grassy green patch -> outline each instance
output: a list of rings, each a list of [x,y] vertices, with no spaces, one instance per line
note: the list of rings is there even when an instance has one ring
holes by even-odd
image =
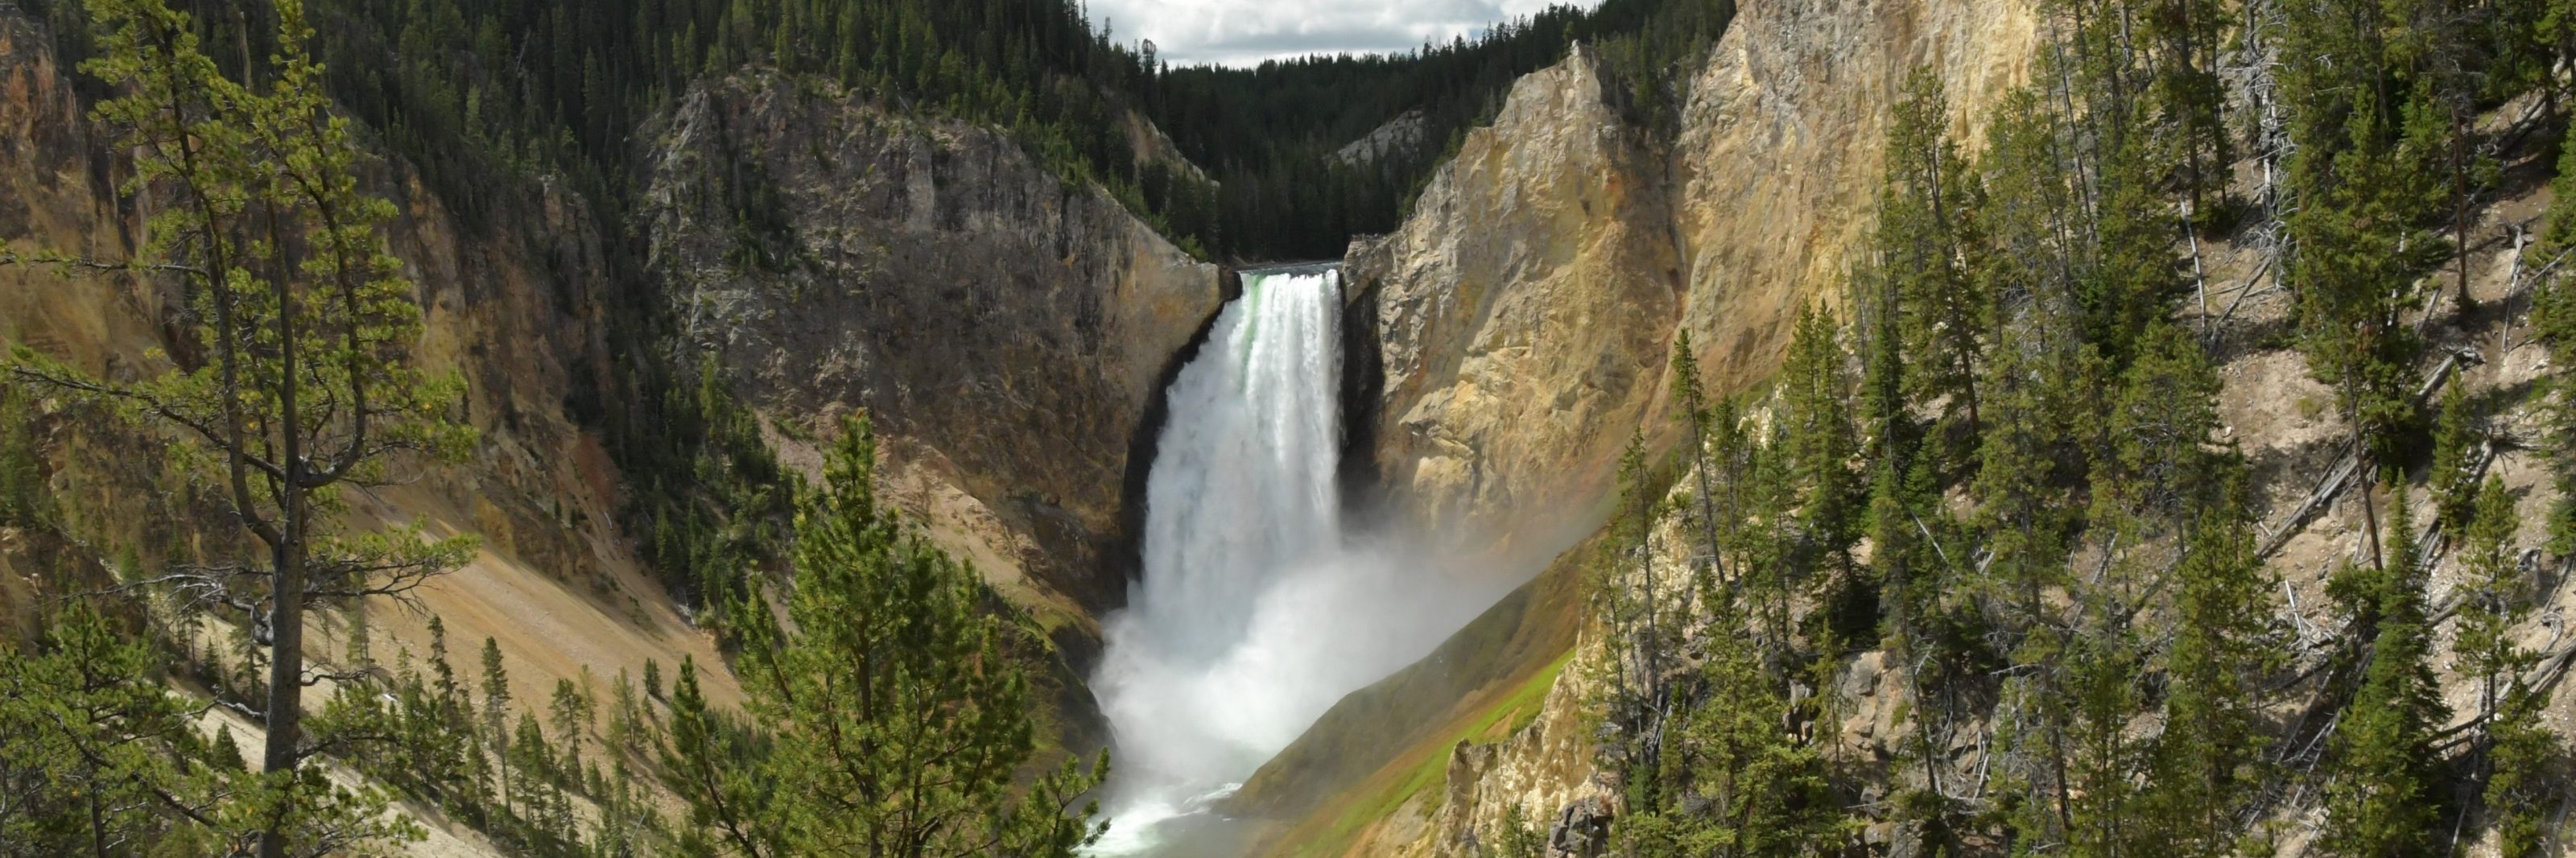
[[[1478,741],[1496,741],[1518,732],[1534,722],[1555,680],[1576,654],[1570,648],[1513,691],[1511,695],[1486,712],[1468,736],[1481,737]],[[1506,715],[1510,716],[1509,727],[1496,733],[1493,729]]]
[[[1286,854],[1303,858],[1337,855],[1345,851],[1363,828],[1390,817],[1426,789],[1445,789],[1450,750],[1462,742],[1484,744],[1499,741],[1527,727],[1539,716],[1549,689],[1575,654],[1571,648],[1488,705],[1462,716],[1453,729],[1441,731],[1442,741],[1419,743],[1369,779],[1371,784],[1351,793],[1366,799],[1346,805],[1317,836],[1306,838],[1285,850]]]

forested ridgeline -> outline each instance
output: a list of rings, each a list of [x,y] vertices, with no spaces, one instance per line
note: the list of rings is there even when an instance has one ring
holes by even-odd
[[[2559,631],[2576,522],[2576,398],[2562,369],[2576,352],[2576,284],[2564,276],[2576,215],[2562,153],[2576,8],[2563,3],[2342,0],[2052,0],[2032,81],[1963,136],[1951,132],[1939,79],[1917,72],[1891,125],[1876,227],[1842,297],[1804,314],[1775,387],[1748,398],[1705,395],[1686,331],[1672,354],[1685,443],[1677,468],[1632,452],[1612,548],[1600,556],[1602,758],[1624,806],[1598,845],[1631,855],[1977,854],[2427,856],[2560,854],[2571,840],[2566,677],[2575,649]],[[2287,454],[2253,420],[2287,396],[2328,432]],[[1547,809],[1514,809],[1487,842],[1535,855]],[[2287,348],[2306,375],[2256,389],[2265,356]],[[2562,178],[2550,209],[2532,204],[2555,163]]]
[[[648,120],[697,79],[758,63],[851,86],[904,108],[991,123],[1014,131],[1031,150],[1066,171],[1093,170],[1130,161],[1111,101],[1145,73],[1139,58],[1093,31],[1076,4],[1055,0],[809,2],[803,0],[609,0],[535,4],[469,0],[333,0],[313,5],[314,46],[334,101],[385,136],[394,151],[418,166],[449,205],[472,215],[487,211],[496,175],[562,173],[611,202],[637,188],[631,161],[647,150],[634,137]],[[185,3],[214,60],[231,74],[257,65],[276,49],[271,9],[263,3]],[[81,0],[34,0],[28,9],[52,23],[67,65],[92,54],[89,15]]]
[[[1401,55],[1288,60],[1251,69],[1169,68],[1142,45],[1119,43],[1068,0],[856,0],[586,0],[541,4],[455,0],[328,0],[312,7],[318,50],[334,100],[377,132],[471,223],[489,217],[500,175],[562,174],[613,210],[638,189],[639,132],[696,79],[758,65],[840,85],[905,112],[955,117],[1002,128],[1068,181],[1097,183],[1198,254],[1240,259],[1337,257],[1350,234],[1388,231],[1455,137],[1492,114],[1513,79],[1559,61],[1575,41],[1601,43],[1646,96],[1713,43],[1731,17],[1732,0],[1611,0],[1589,13],[1562,6],[1481,34]],[[178,6],[192,13],[214,59],[228,70],[256,64],[276,47],[264,5],[190,1]],[[67,63],[91,54],[84,0],[28,0],[27,9],[51,23]],[[1336,150],[1409,111],[1424,117],[1419,139],[1371,162],[1333,158]],[[1142,149],[1129,137],[1131,115],[1157,123],[1204,172]]]
[[[1148,79],[1139,100],[1189,159],[1217,180],[1215,210],[1166,209],[1162,200],[1182,183],[1149,167],[1140,177],[1147,202],[1172,213],[1173,227],[1239,259],[1338,259],[1352,235],[1392,232],[1434,170],[1454,155],[1464,133],[1491,120],[1516,79],[1561,61],[1577,42],[1603,54],[1606,69],[1629,91],[1618,93],[1634,121],[1668,133],[1680,99],[1680,76],[1693,69],[1733,19],[1733,0],[1610,0],[1588,11],[1559,6],[1522,20],[1503,22],[1481,35],[1391,56],[1321,56],[1266,62],[1254,68],[1198,67],[1170,69]],[[1343,151],[1384,127],[1390,135],[1373,150]]]

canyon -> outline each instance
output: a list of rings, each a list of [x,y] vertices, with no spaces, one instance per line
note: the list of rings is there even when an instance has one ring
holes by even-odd
[[[425,648],[429,613],[457,640],[496,639],[525,701],[569,681],[726,656],[640,559],[640,534],[618,514],[629,485],[588,413],[622,395],[615,308],[648,301],[676,327],[661,344],[745,403],[781,464],[811,479],[845,415],[867,413],[881,442],[880,491],[1033,622],[1042,637],[1050,760],[1119,742],[1094,683],[1151,567],[1149,499],[1158,455],[1169,455],[1193,360],[1229,344],[1226,308],[1255,301],[1263,274],[1194,256],[1103,186],[1066,178],[996,127],[909,110],[836,85],[748,67],[691,81],[637,136],[644,176],[632,223],[618,223],[565,183],[506,188],[483,217],[460,218],[399,158],[372,161],[366,184],[400,206],[392,237],[426,312],[423,363],[464,375],[478,441],[466,465],[367,495],[350,515],[483,537],[472,564],[423,588],[420,612],[380,606],[369,632],[391,645]],[[1976,151],[1992,108],[2033,75],[2049,20],[2026,0],[1741,0],[1723,37],[1681,74],[1673,135],[1646,130],[1595,47],[1519,79],[1428,180],[1396,230],[1353,239],[1314,322],[1338,354],[1332,383],[1275,408],[1335,412],[1312,488],[1335,521],[1296,531],[1316,539],[1402,534],[1407,550],[1439,555],[1470,603],[1423,622],[1445,635],[1409,666],[1375,665],[1264,738],[1274,755],[1190,780],[1262,855],[1467,856],[1510,819],[1537,820],[1559,855],[1626,809],[1596,755],[1596,662],[1611,643],[1587,604],[1585,556],[1601,542],[1630,438],[1661,454],[1684,445],[1670,351],[1685,331],[1714,394],[1755,393],[1780,369],[1801,311],[1848,304],[1842,290],[1874,224],[1889,117],[1912,70],[1927,69],[1947,87],[1949,132]],[[2296,511],[2334,458],[2339,416],[2292,404],[2332,398],[2277,337],[2289,298],[2259,291],[2265,250],[2242,238],[2191,245],[2203,291],[2246,308],[2215,321],[2227,430],[2255,459],[2260,512],[2283,529],[2273,564],[2296,605],[2324,604],[2329,561],[2356,551],[2365,512],[2337,503],[2311,521]],[[0,247],[117,261],[141,247],[155,195],[124,190],[132,165],[91,119],[41,25],[0,5]],[[111,575],[97,545],[239,539],[185,524],[193,501],[93,414],[40,402],[49,491],[79,501],[78,538],[0,530],[0,619],[31,630],[46,599]],[[132,378],[165,368],[186,299],[153,277],[0,265],[0,341],[108,378]],[[1825,740],[1887,771],[1909,701],[1886,652],[1868,647],[1819,689],[1849,713]],[[2447,345],[2487,349],[2472,390],[2525,390],[2548,369],[2507,317],[2458,320]],[[2474,250],[2478,299],[2510,307],[2523,287],[2519,243]],[[2548,189],[2529,181],[2481,207],[2481,233],[2520,233],[2547,207]],[[2537,462],[2504,462],[2533,544],[2554,492]],[[1196,171],[1149,122],[1131,115],[1134,159]],[[1346,159],[1438,143],[1407,124],[1349,143]],[[1691,564],[1678,513],[1657,519],[1672,566]],[[1861,838],[1882,853],[1907,854],[1909,833],[1874,825]],[[728,671],[708,670],[711,698],[743,699]],[[2576,605],[2563,580],[2539,598],[2544,611]],[[1972,767],[1989,751],[1964,740],[1950,759]],[[2564,734],[2571,700],[2560,688],[2552,712]],[[2538,432],[2528,406],[2499,419]],[[2436,569],[2437,590],[2458,586],[2455,564]]]

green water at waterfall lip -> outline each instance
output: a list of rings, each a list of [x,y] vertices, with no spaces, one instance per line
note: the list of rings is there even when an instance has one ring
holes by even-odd
[[[1261,315],[1258,311],[1260,297],[1269,275],[1246,278],[1245,294],[1239,299],[1244,309],[1243,324],[1235,334],[1236,366],[1249,366],[1250,354],[1257,337]],[[1238,377],[1237,395],[1241,395],[1247,390],[1250,380],[1248,373]]]
[[[1311,260],[1313,261],[1268,263],[1253,265],[1248,265],[1237,269],[1239,274],[1247,277],[1310,274],[1317,274],[1341,268],[1343,263],[1339,260]]]
[[[1338,271],[1343,265],[1337,259],[1247,267],[1237,270],[1244,283],[1244,294],[1235,300],[1247,308],[1257,307],[1264,285],[1273,278],[1318,275]],[[1250,352],[1257,340],[1260,313],[1250,312],[1234,336],[1233,346],[1237,351],[1237,365],[1248,365]],[[1238,379],[1238,394],[1248,388],[1249,378]]]

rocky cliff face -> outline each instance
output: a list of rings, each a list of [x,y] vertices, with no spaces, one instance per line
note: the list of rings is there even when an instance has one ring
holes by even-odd
[[[1945,83],[1956,131],[1974,139],[1970,119],[2024,78],[2038,43],[2036,4],[2022,0],[1747,0],[1688,91],[1674,157],[1676,236],[1690,281],[1681,324],[1691,330],[1710,384],[1723,391],[1742,389],[1776,370],[1800,306],[1817,299],[1840,302],[1839,283],[1858,240],[1874,216],[1886,126],[1906,78],[1918,67],[1930,68]]]
[[[1523,540],[1584,521],[1614,486],[1617,450],[1633,430],[1657,444],[1670,442],[1668,352],[1678,330],[1689,329],[1713,394],[1746,389],[1777,369],[1798,309],[1811,301],[1839,301],[1838,280],[1874,211],[1886,119],[1910,71],[1925,65],[1945,80],[1958,130],[2025,75],[2038,35],[2032,4],[1929,0],[1744,0],[1729,29],[1688,82],[1677,139],[1659,146],[1620,120],[1593,59],[1583,53],[1519,82],[1492,126],[1473,132],[1456,160],[1436,174],[1397,233],[1355,243],[1347,264],[1363,320],[1374,323],[1384,367],[1370,452],[1383,477],[1383,500],[1397,516],[1481,542]],[[1496,743],[1469,742],[1448,749],[1447,790],[1409,803],[1350,847],[1352,854],[1457,854],[1495,831],[1505,807],[1517,803],[1540,829],[1581,827],[1562,812],[1616,799],[1595,787],[1573,728],[1581,678],[1569,669],[1532,726]],[[1437,724],[1391,729],[1376,724],[1376,743],[1448,742]],[[1309,736],[1300,743],[1334,748],[1356,741],[1347,736]]]
[[[1493,125],[1470,133],[1456,158],[1436,172],[1406,223],[1394,234],[1356,244],[1346,266],[1356,294],[1371,295],[1384,370],[1373,457],[1395,507],[1416,531],[1484,535],[1511,531],[1514,511],[1581,508],[1605,491],[1605,477],[1630,429],[1642,420],[1656,396],[1665,345],[1682,295],[1663,163],[1608,103],[1595,59],[1579,50],[1570,60],[1517,82]]]
[[[1436,174],[1397,233],[1355,243],[1347,264],[1355,284],[1372,289],[1385,366],[1373,454],[1393,508],[1420,524],[1477,535],[1524,533],[1586,510],[1610,488],[1617,451],[1633,428],[1663,439],[1668,348],[1676,331],[1687,326],[1717,393],[1741,389],[1775,370],[1800,305],[1839,297],[1833,287],[1872,212],[1885,119],[1911,69],[1929,65],[1947,81],[1955,116],[1969,116],[2025,73],[2037,26],[2030,4],[1924,0],[1749,0],[1687,87],[1680,136],[1667,147],[1651,143],[1614,111],[1595,60],[1580,50],[1563,64],[1521,79],[1492,125],[1472,133],[1456,159]]]
[[[1975,145],[1975,118],[2027,74],[2039,27],[2028,3],[1749,1],[1692,84],[1667,170],[1673,251],[1685,270],[1677,312],[1661,324],[1691,330],[1701,363],[1719,390],[1745,389],[1774,371],[1800,305],[1829,300],[1871,217],[1886,115],[1909,69],[1928,65],[1947,83],[1955,130]],[[2316,676],[2338,649],[2339,614],[2326,590],[2333,570],[2367,557],[2375,519],[2350,491],[2312,511],[2307,504],[2333,471],[2350,432],[2298,353],[2282,345],[2291,299],[2264,279],[2272,257],[2246,236],[2189,245],[2209,293],[2237,296],[2216,318],[2187,304],[2175,316],[2207,327],[2221,378],[2222,437],[2248,454],[2267,574],[2279,577],[2281,627],[2294,631],[2292,674]],[[1495,283],[1529,296],[1576,292],[1584,286],[1524,277],[1522,270],[1395,239],[1356,247],[1353,268],[1374,274],[1376,318],[1386,321],[1386,423],[1425,437],[1474,439],[1438,454],[1393,433],[1374,448],[1390,474],[1419,473],[1440,454],[1465,460],[1479,481],[1394,480],[1389,488],[1399,508],[1530,522],[1531,512],[1496,506],[1531,496],[1481,492],[1491,482],[1527,485],[1561,468],[1569,485],[1597,478],[1590,452],[1529,445],[1553,426],[1421,410],[1482,383],[1471,374],[1440,368],[1473,363],[1484,343],[1540,330],[1503,314],[1444,329],[1408,307],[1495,303],[1476,290]],[[1360,833],[1323,851],[1343,855],[1489,855],[1512,809],[1559,855],[1590,854],[1581,844],[1620,808],[1618,790],[1590,756],[1596,736],[1580,735],[1581,671],[1558,676],[1537,718],[1505,735],[1462,739],[1437,724],[1413,730],[1401,754],[1442,754],[1442,787],[1373,806],[1376,816],[1328,820]],[[2549,191],[2536,180],[2512,183],[2476,211],[2467,268],[2473,312],[2437,301],[2418,324],[2436,347],[2422,372],[2447,355],[2469,355],[2449,381],[2491,407],[2500,436],[2533,431],[2543,402],[2529,393],[2547,370],[2545,352],[2508,332],[2525,325],[2533,272],[2522,240],[2543,220]],[[1899,748],[1922,738],[1901,660],[1874,650],[1849,657],[1831,680],[1792,693],[1823,695],[1823,741],[1861,784],[1860,805],[1877,807],[1912,774],[1898,772]],[[2531,616],[2507,634],[2543,659],[2520,676],[2552,697],[2541,720],[2564,736],[2576,728],[2576,688],[2562,681],[2576,657],[2562,626],[2576,606],[2576,578],[2538,570],[2542,554],[2531,549]],[[1970,711],[1936,737],[1947,782],[1981,782],[2007,758],[1991,739],[2007,715]],[[2501,480],[2522,521],[2514,546],[2544,544],[2543,512],[2558,499],[2539,457],[2500,453],[2485,473]],[[2315,854],[2323,815],[2310,782],[2293,778],[2292,798],[2264,807],[2265,852]],[[2456,657],[2460,623],[2438,610],[2432,668],[2452,713],[2441,729],[2467,731],[2480,689]],[[2458,598],[2470,580],[2458,550],[2430,552],[2428,594],[2436,605]],[[1918,833],[1882,818],[1859,833],[1871,854],[1916,854]],[[2310,723],[2333,710],[2307,690],[2284,690],[2269,714],[2276,724]],[[1302,739],[1299,745],[1332,748],[1407,730],[1382,724]],[[1435,183],[1415,219],[1439,219],[1475,190]],[[2498,836],[2475,819],[2453,835],[2464,854],[2492,854]],[[1506,208],[1463,223],[1511,239],[1521,212]],[[1580,378],[1544,376],[1520,382],[1537,395],[1590,389]],[[1691,542],[1677,513],[1657,522],[1666,551]],[[1545,139],[1556,131],[1496,123],[1494,136]],[[1346,793],[1375,798],[1391,767]],[[1652,435],[1663,392],[1638,412]],[[2521,169],[2540,176],[2534,153],[2516,153]],[[1568,643],[1577,664],[1597,656],[1587,645]],[[1411,410],[1437,417],[1409,424],[1391,416]],[[2151,715],[2132,726],[2147,736],[2162,728]],[[1563,294],[1556,306],[1582,306],[1582,298]],[[1319,724],[1348,725],[1340,709]],[[1664,569],[1687,562],[1666,552]]]
[[[1185,347],[1220,307],[1226,292],[1218,268],[1192,260],[1096,188],[1070,186],[997,132],[965,124],[900,118],[856,97],[755,74],[705,84],[690,93],[660,130],[647,213],[652,268],[677,304],[688,346],[719,358],[730,379],[792,439],[804,430],[838,431],[834,415],[865,409],[886,443],[889,477],[954,547],[1040,603],[1070,601],[1075,619],[1116,606],[1155,421],[1148,417]]]
[[[1578,852],[1594,822],[1615,817],[1621,798],[1617,790],[1597,776],[1597,726],[1585,717],[1587,696],[1599,694],[1598,681],[1588,669],[1599,647],[1578,641],[1574,666],[1560,672],[1549,687],[1536,715],[1526,724],[1497,741],[1486,743],[1463,742],[1453,747],[1446,764],[1446,788],[1413,812],[1429,812],[1426,829],[1434,836],[1383,844],[1383,854],[1474,857],[1485,854],[1484,842],[1508,836],[1507,829],[1515,824],[1566,852]]]
[[[117,206],[112,166],[89,123],[45,32],[15,14],[0,14],[0,239],[9,250],[32,254],[42,248],[94,258],[116,258],[131,242],[131,225]],[[140,354],[111,357],[112,344],[145,342],[155,336],[151,318],[161,300],[143,286],[107,276],[72,282],[35,266],[0,266],[0,337],[35,347],[88,369],[112,372]]]

